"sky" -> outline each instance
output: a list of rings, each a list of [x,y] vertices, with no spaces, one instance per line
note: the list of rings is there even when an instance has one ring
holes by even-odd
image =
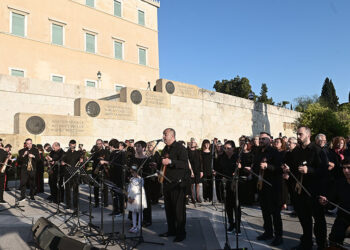
[[[216,80],[231,79],[238,75],[249,79],[253,90],[256,94],[260,93],[261,84],[266,82],[268,89],[268,96],[273,98],[274,102],[288,101],[293,102],[296,97],[305,96],[320,95],[323,82],[327,76],[333,81],[340,103],[347,102],[350,88],[350,0],[208,0],[161,0],[158,15],[160,66],[160,77],[167,79],[193,84],[211,91]]]

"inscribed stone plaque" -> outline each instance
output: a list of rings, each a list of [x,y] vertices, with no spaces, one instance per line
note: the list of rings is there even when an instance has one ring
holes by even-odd
[[[26,124],[26,128],[29,133],[36,135],[42,133],[45,129],[45,122],[41,117],[37,116],[31,116],[31,117],[27,119]]]
[[[86,111],[89,116],[94,117],[98,116],[100,113],[100,107],[98,103],[94,101],[91,101],[86,104]]]
[[[133,90],[130,95],[131,101],[135,104],[140,104],[142,100],[142,96],[140,92],[141,91],[135,90]]]
[[[166,84],[165,89],[166,87],[166,91],[170,94],[173,94],[175,90],[175,88],[174,84],[170,81],[169,80]]]

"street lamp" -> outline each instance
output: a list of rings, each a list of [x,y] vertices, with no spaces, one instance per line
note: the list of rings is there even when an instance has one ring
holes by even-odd
[[[248,95],[248,99],[250,100],[254,100],[254,94],[251,90],[250,93]]]

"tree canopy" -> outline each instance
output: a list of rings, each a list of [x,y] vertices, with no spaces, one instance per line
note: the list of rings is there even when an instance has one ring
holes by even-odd
[[[218,92],[231,95],[248,99],[248,96],[251,91],[252,93],[252,89],[249,81],[248,78],[244,77],[240,78],[241,77],[237,76],[233,79],[229,80],[216,81],[213,87]]]
[[[332,110],[336,110],[339,104],[338,99],[339,101],[339,99],[336,94],[336,91],[333,84],[332,80],[327,77],[323,83],[321,95],[319,100],[322,105],[331,109]]]
[[[268,98],[267,94],[268,90],[266,83],[262,83],[261,88],[260,95],[257,99],[257,101],[262,103],[274,105],[274,103],[272,99],[273,98]]]

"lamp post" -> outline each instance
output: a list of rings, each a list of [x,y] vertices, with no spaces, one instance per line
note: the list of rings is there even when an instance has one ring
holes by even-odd
[[[250,91],[250,93],[248,95],[248,99],[250,100],[254,100],[254,95],[252,91]]]
[[[100,71],[97,72],[98,85],[99,89],[101,87],[100,80],[101,82],[101,77],[102,75]]]

